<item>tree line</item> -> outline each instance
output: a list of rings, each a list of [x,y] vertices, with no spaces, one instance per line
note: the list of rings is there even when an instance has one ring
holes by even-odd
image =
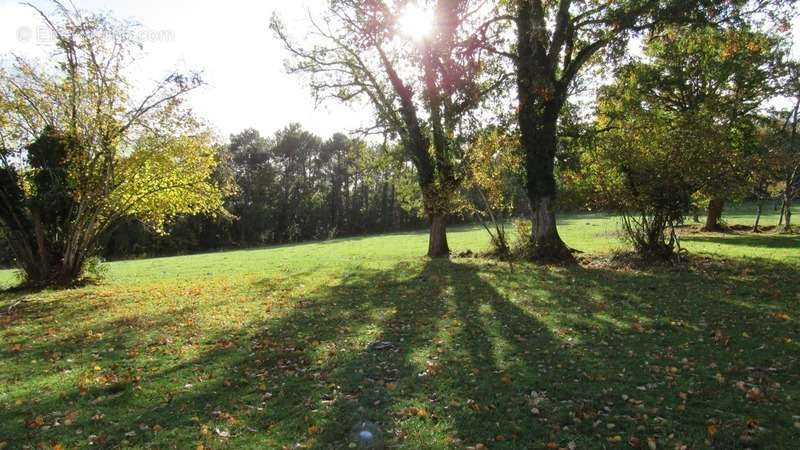
[[[391,148],[338,133],[325,140],[305,130],[299,124],[292,124],[266,138],[253,128],[231,136],[228,144],[220,147],[217,177],[220,182],[231,181],[236,189],[225,199],[225,208],[231,215],[223,217],[193,216],[181,217],[171,226],[168,235],[155,235],[138,221],[129,221],[112,233],[105,247],[105,257],[115,258],[133,255],[169,254],[210,250],[251,247],[420,228],[425,222],[414,209],[415,186],[407,180],[413,175]]]
[[[33,7],[57,39],[49,66],[15,56],[0,72],[0,221],[10,250],[30,285],[65,285],[81,278],[88,260],[96,255],[119,256],[251,246],[401,229],[428,224],[430,257],[448,257],[447,225],[474,217],[482,219],[498,255],[513,256],[504,227],[509,216],[526,213],[525,239],[516,248],[527,258],[540,261],[570,261],[574,252],[560,239],[556,215],[568,207],[613,209],[622,213],[623,231],[638,254],[665,260],[680,253],[678,229],[699,207],[707,210],[706,230],[720,230],[725,203],[738,198],[781,196],[783,229],[791,231],[791,206],[800,189],[797,136],[798,69],[788,56],[794,0],[625,0],[621,1],[535,0],[333,0],[309,21],[310,33],[297,37],[275,14],[269,25],[284,47],[287,72],[302,75],[316,99],[370,107],[375,123],[361,134],[338,134],[325,141],[294,124],[266,138],[249,129],[221,143],[185,103],[186,95],[204,84],[197,73],[171,73],[137,101],[127,71],[141,50],[130,23],[105,15],[82,11],[54,0],[52,14]],[[417,8],[433,18],[430,31],[408,30],[401,19],[408,8]],[[774,99],[793,99],[790,108],[769,108]]]

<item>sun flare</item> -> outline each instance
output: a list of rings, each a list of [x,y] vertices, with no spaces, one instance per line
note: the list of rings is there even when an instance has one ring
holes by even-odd
[[[406,7],[398,21],[400,32],[413,39],[422,39],[428,36],[434,28],[434,16],[433,12],[426,9],[415,3],[409,3]]]

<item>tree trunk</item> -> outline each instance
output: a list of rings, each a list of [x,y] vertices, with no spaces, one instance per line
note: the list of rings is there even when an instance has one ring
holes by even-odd
[[[556,183],[554,171],[557,142],[557,123],[560,104],[556,101],[545,104],[541,113],[537,113],[533,107],[522,107],[520,112],[521,140],[526,156],[527,181],[526,186],[532,210],[532,231],[533,257],[538,260],[553,261],[570,261],[573,257],[571,251],[561,239],[558,232],[555,213]]]
[[[68,258],[65,257],[65,261],[52,262],[46,266],[42,266],[37,260],[34,265],[29,262],[19,261],[19,264],[24,272],[24,282],[26,286],[38,288],[43,287],[66,287],[71,286],[80,281],[81,274],[83,273],[83,266],[85,258],[79,255]]]
[[[710,200],[708,207],[706,222],[704,229],[704,231],[721,231],[722,229],[720,222],[724,207],[724,200],[715,197]]]
[[[446,227],[446,216],[443,214],[432,214],[430,217],[430,229],[429,240],[428,257],[435,258],[449,257],[450,251],[447,240]]]
[[[543,196],[531,200],[532,210],[532,233],[533,255],[535,259],[542,260],[567,261],[573,259],[572,252],[561,239],[556,226],[556,217],[553,208],[554,196]]]
[[[791,218],[792,218],[791,204],[790,200],[786,199],[785,201],[783,218],[784,216],[783,231],[786,232],[791,232],[792,230]]]
[[[783,223],[785,210],[786,203],[785,205],[785,199],[781,204],[779,212],[779,221],[778,225],[779,227],[784,224]]]
[[[396,191],[393,183],[390,186],[389,206],[390,205],[389,209],[389,213],[388,217],[389,217],[388,225],[390,230],[393,230],[395,227],[396,203]]]
[[[761,232],[760,231],[759,227],[760,221],[762,214],[764,200],[760,200],[757,204],[757,208],[755,221],[753,227],[752,232],[757,233]]]

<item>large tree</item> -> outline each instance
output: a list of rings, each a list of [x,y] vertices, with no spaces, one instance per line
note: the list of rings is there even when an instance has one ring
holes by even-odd
[[[772,12],[771,7],[780,1],[759,0],[755,1],[741,0],[721,2],[716,0],[622,0],[613,2],[602,0],[507,0],[509,14],[495,19],[484,26],[486,30],[505,21],[512,21],[516,27],[516,38],[513,50],[494,49],[499,53],[512,59],[516,68],[518,96],[518,116],[522,148],[526,155],[527,187],[533,215],[532,237],[534,241],[536,255],[542,258],[569,259],[572,255],[558,234],[555,215],[556,181],[554,173],[558,139],[558,123],[561,112],[569,97],[576,78],[602,56],[617,56],[632,36],[670,23],[681,22],[707,23],[739,20],[744,17],[760,13],[765,16]]]
[[[53,1],[55,12],[52,16],[36,9],[55,38],[55,48],[47,64],[13,56],[11,67],[0,73],[0,221],[28,283],[38,285],[66,285],[81,277],[85,261],[97,252],[101,238],[127,217],[136,217],[156,230],[163,230],[165,223],[179,214],[222,213],[222,187],[210,179],[218,163],[211,136],[181,103],[183,96],[200,85],[199,77],[172,73],[139,101],[132,98],[133,87],[125,74],[140,48],[131,25],[106,16],[87,14]]]
[[[796,61],[789,65],[789,76],[785,85],[784,94],[790,97],[793,103],[792,107],[785,111],[778,112],[778,121],[781,125],[774,135],[773,144],[779,181],[782,185],[780,194],[782,198],[781,219],[784,232],[792,232],[792,203],[800,194],[800,65]]]
[[[310,85],[318,99],[331,98],[346,102],[366,99],[376,112],[376,129],[398,137],[405,154],[415,167],[426,213],[430,222],[429,257],[441,257],[449,254],[446,230],[448,215],[453,212],[456,195],[464,173],[465,143],[473,114],[485,94],[494,90],[483,79],[487,63],[480,45],[476,45],[476,31],[487,13],[486,2],[467,0],[443,0],[414,2],[405,0],[384,1],[332,0],[325,15],[311,20],[315,31],[304,45],[293,42],[278,19],[273,20],[273,29],[292,55],[288,64],[289,72],[309,74]],[[417,28],[419,24],[409,24],[407,20],[425,20],[429,14],[434,23],[425,34],[410,35],[408,28]]]
[[[643,100],[680,115],[690,115],[707,122],[705,126],[716,128],[718,137],[700,163],[703,175],[696,188],[709,202],[705,230],[716,231],[721,229],[720,219],[725,202],[748,194],[748,168],[758,150],[758,137],[759,109],[779,92],[784,76],[785,40],[741,26],[734,27],[667,27],[656,35],[649,37],[645,47],[646,63],[641,64],[638,90]]]

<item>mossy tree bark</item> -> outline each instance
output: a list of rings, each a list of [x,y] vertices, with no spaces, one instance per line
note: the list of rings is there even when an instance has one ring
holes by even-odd
[[[704,227],[704,231],[721,231],[722,227],[720,223],[724,208],[725,203],[723,199],[714,196],[708,203],[706,222]]]
[[[450,250],[448,244],[446,228],[447,222],[447,217],[443,214],[437,214],[430,217],[430,227],[428,253],[428,257],[435,258],[444,258],[450,256]]]

